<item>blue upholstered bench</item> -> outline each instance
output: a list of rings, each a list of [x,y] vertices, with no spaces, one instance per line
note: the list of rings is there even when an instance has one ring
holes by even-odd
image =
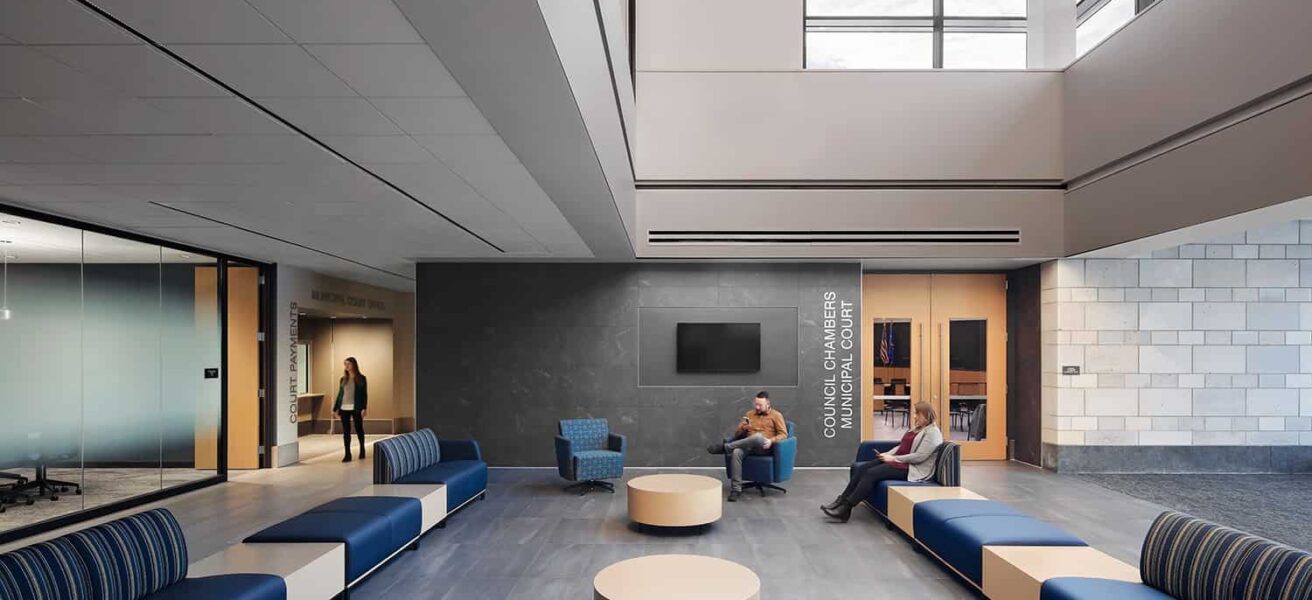
[[[915,539],[941,560],[977,586],[982,584],[983,546],[1087,546],[1085,542],[1058,528],[1025,515],[1005,505],[996,502],[980,500],[938,500],[917,503],[913,514]]]
[[[244,539],[246,543],[301,542],[337,542],[346,546],[346,570],[344,584],[349,587],[402,550],[415,544],[422,531],[421,504],[417,498],[363,496],[341,498],[316,507],[295,517],[269,527]]]
[[[175,518],[167,509],[155,509],[99,525],[0,555],[0,599],[91,599],[108,598],[128,600],[146,599],[227,600],[286,600],[287,586],[280,577],[260,574],[239,574],[194,578],[186,578],[189,563],[183,533]]]
[[[1167,511],[1158,516],[1146,536],[1141,553],[1140,573],[1143,583],[1132,583],[1091,578],[1070,577],[1049,579],[1042,584],[1040,600],[1079,600],[1113,598],[1131,600],[1157,600],[1170,599],[1193,600],[1214,599],[1312,600],[1312,553],[1307,552],[1177,512]]]
[[[960,486],[961,457],[959,444],[947,440],[936,450],[934,479],[924,482],[892,481],[880,481],[865,500],[865,504],[882,516],[887,518],[887,507],[888,487],[893,486],[934,486],[955,487]],[[892,441],[863,441],[858,449],[857,455],[849,470],[853,472],[860,463],[874,460],[877,453],[887,452],[896,448],[900,442]]]
[[[483,461],[478,443],[472,440],[439,440],[430,428],[414,432],[400,435],[376,442],[374,449],[374,484],[441,484],[446,486],[448,513],[452,513],[474,499],[485,497],[488,474],[487,464]]]

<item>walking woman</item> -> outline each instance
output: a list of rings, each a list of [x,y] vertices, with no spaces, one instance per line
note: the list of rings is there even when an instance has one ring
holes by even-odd
[[[358,363],[354,357],[349,357],[344,360],[344,372],[339,384],[339,389],[333,410],[340,418],[344,438],[345,454],[342,462],[348,462],[352,460],[351,446],[352,420],[357,432],[360,447],[359,454],[360,459],[366,458],[365,435],[363,420],[367,413],[368,394],[367,387],[367,378],[360,372]]]
[[[915,481],[925,481],[934,477],[935,461],[935,451],[943,442],[942,435],[936,423],[936,413],[931,405],[923,401],[916,403],[913,409],[913,428],[904,435],[898,447],[892,451],[875,455],[875,460],[858,463],[846,488],[835,501],[822,507],[825,514],[843,522],[848,522],[853,508],[869,495],[878,482],[886,480]]]

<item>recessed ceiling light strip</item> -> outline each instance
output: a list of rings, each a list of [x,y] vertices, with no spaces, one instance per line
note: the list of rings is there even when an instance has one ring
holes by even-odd
[[[355,167],[386,186],[500,253],[504,254],[505,250],[489,240],[436,209],[423,202],[403,189],[369,169],[362,164],[349,158],[332,147],[226,83],[159,43],[94,4],[89,0],[72,0],[170,58],[194,73],[235,96],[250,106],[317,145],[340,160]]]

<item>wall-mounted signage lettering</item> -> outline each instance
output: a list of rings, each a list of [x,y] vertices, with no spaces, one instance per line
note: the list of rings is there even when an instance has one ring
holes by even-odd
[[[388,308],[385,301],[357,296],[326,290],[316,290],[311,290],[311,297],[313,301],[344,306],[354,308],[360,308],[377,311],[384,311]]]
[[[1081,368],[1077,365],[1066,365],[1062,367],[1062,375],[1081,375]]]
[[[288,388],[289,405],[288,416],[289,422],[296,423],[298,416],[298,352],[299,334],[298,330],[299,316],[298,304],[294,301],[289,303],[289,337],[288,341],[289,355],[288,365],[289,369]]]
[[[215,379],[219,378],[219,368],[204,368],[204,379]]]
[[[821,364],[824,375],[822,387],[822,429],[824,437],[832,439],[837,436],[838,430],[850,430],[856,428],[856,374],[858,365],[856,353],[856,308],[853,300],[841,298],[837,292],[830,290],[823,292],[822,317],[822,343]]]

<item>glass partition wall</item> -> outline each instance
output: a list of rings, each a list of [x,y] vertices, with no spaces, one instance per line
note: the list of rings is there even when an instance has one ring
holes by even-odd
[[[0,541],[13,539],[181,490],[224,480],[226,472],[223,321],[226,259],[29,217],[0,212],[0,252],[4,260],[3,305],[0,309],[0,445]]]

